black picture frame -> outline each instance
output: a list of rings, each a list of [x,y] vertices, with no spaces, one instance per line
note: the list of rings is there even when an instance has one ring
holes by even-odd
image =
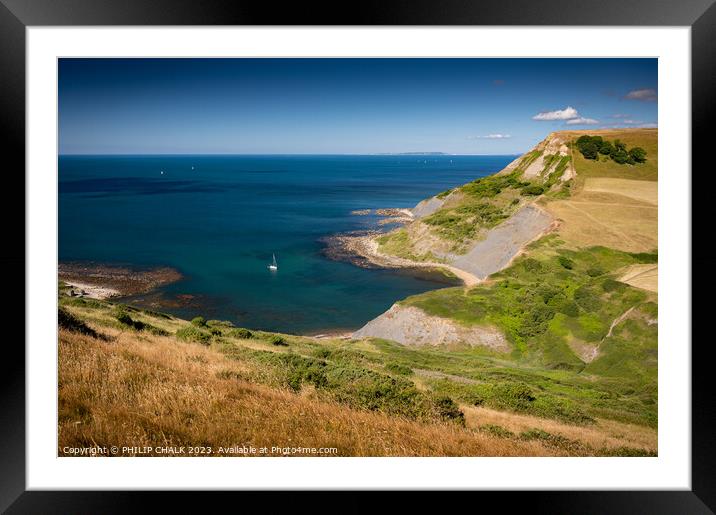
[[[0,259],[8,271],[25,270],[25,226],[13,222],[24,209],[25,171],[25,27],[37,26],[188,25],[460,25],[691,26],[692,60],[692,169],[709,170],[711,147],[708,140],[716,106],[716,9],[712,0],[607,0],[575,2],[571,0],[526,0],[496,1],[442,0],[383,1],[365,0],[357,4],[305,2],[295,2],[279,7],[268,2],[237,0],[0,0],[0,118],[3,129],[4,166],[2,210],[6,245]],[[241,495],[243,506],[253,506],[255,493],[189,493],[25,491],[25,352],[19,341],[25,330],[15,322],[16,338],[5,337],[0,373],[3,422],[0,426],[0,509],[12,513],[105,513],[142,511],[159,495],[166,511],[178,505],[183,513],[208,507],[217,501],[207,496]],[[699,342],[692,346],[692,491],[481,492],[482,501],[499,501],[502,510],[528,506],[530,513],[712,513],[716,508],[716,445],[712,394],[708,338]],[[366,511],[376,506],[375,494],[352,492],[350,501],[342,500],[343,511]],[[272,503],[303,504],[304,493],[272,493]],[[24,276],[10,272],[6,278],[6,291],[24,291]],[[692,188],[693,205],[709,205],[708,188]],[[693,303],[692,320],[708,320],[710,305]],[[412,493],[409,502],[426,506],[425,493]],[[713,279],[699,280],[701,288],[707,289]],[[700,222],[693,215],[695,234]],[[712,263],[706,256],[695,263]],[[332,502],[324,498],[322,504],[329,508]],[[459,493],[449,501],[460,503]]]

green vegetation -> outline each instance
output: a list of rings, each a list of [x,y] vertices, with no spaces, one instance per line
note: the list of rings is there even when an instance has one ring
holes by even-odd
[[[237,328],[230,331],[229,335],[236,338],[243,339],[249,339],[253,337],[253,333],[249,330],[244,328]]]
[[[506,429],[501,426],[492,424],[486,424],[478,427],[479,431],[495,436],[503,438],[512,438],[515,436],[514,433]]]
[[[629,148],[640,147],[646,152],[647,160],[634,166],[620,166],[608,156],[600,154],[599,159],[586,159],[580,151],[575,151],[573,155],[575,169],[580,180],[590,177],[626,178],[630,179],[655,181],[658,177],[658,131],[654,129],[643,129],[639,130],[610,131],[610,137],[617,139]]]
[[[323,347],[314,348],[313,357],[292,352],[282,353],[256,350],[233,346],[224,346],[221,350],[231,357],[261,364],[262,376],[252,376],[251,379],[272,385],[286,387],[298,392],[306,386],[314,387],[318,393],[330,399],[361,409],[379,411],[412,419],[438,419],[464,425],[464,415],[452,398],[445,395],[435,395],[419,391],[411,380],[381,373],[372,360],[360,353],[346,349],[331,350]],[[303,340],[306,350],[314,345]]]
[[[422,255],[416,255],[413,251],[409,236],[405,228],[400,228],[381,236],[376,239],[381,252],[403,258],[421,262],[428,261],[441,261],[430,253],[426,253]]]
[[[437,228],[439,233],[451,240],[462,241],[473,239],[481,228],[489,228],[494,227],[509,216],[506,210],[489,202],[468,204],[450,209],[440,210],[425,218],[424,223]]]
[[[100,334],[88,326],[81,320],[61,307],[58,307],[58,326],[73,332],[75,332],[100,339]]]
[[[560,180],[563,175],[565,170],[571,159],[569,155],[561,156],[554,169],[547,177],[544,184],[545,189],[549,189]],[[558,155],[556,154],[551,156],[555,161]],[[549,169],[549,166],[544,168]]]
[[[463,195],[457,205],[444,207],[421,221],[435,230],[437,235],[453,244],[452,251],[463,252],[467,243],[478,238],[483,231],[494,227],[509,217],[520,207],[519,194],[541,194],[532,192],[542,187],[521,180],[520,177],[525,166],[540,154],[539,153],[526,157],[514,172],[504,175],[494,175],[477,179],[455,190]],[[400,244],[401,248],[394,250],[386,245],[380,249],[391,254],[409,258],[410,243],[406,229],[384,236],[386,242],[389,238],[395,245]]]
[[[545,187],[540,185],[529,185],[521,189],[521,195],[525,195],[536,196],[543,194],[545,191]]]
[[[393,362],[390,362],[385,365],[386,370],[397,374],[404,375],[408,376],[413,374],[413,370],[409,367],[401,364]]]
[[[277,346],[286,346],[288,345],[283,337],[282,337],[278,335],[272,335],[269,340],[272,345]]]
[[[656,325],[649,321],[656,319],[656,305],[651,294],[615,280],[615,272],[631,264],[651,262],[658,258],[653,254],[633,254],[600,247],[578,250],[568,250],[555,243],[556,237],[549,236],[531,246],[529,256],[517,260],[510,268],[492,276],[494,281],[471,289],[451,288],[429,292],[405,299],[402,304],[418,307],[429,314],[451,319],[466,325],[492,325],[502,330],[513,347],[511,355],[503,357],[482,357],[484,361],[510,360],[518,369],[502,369],[499,374],[474,371],[468,377],[489,382],[475,385],[450,385],[450,392],[467,402],[586,424],[596,416],[614,416],[618,412],[621,419],[638,418],[641,423],[654,423],[656,419]],[[586,364],[569,345],[573,341],[599,349],[599,356]],[[547,386],[543,379],[551,370],[570,384],[570,388]],[[612,329],[608,337],[612,322],[631,309],[630,316]],[[583,397],[587,390],[595,390],[586,401]],[[632,398],[628,403],[622,397],[627,392]],[[583,379],[591,376],[599,378],[590,382]],[[612,401],[622,398],[622,406]]]
[[[133,319],[128,313],[131,308],[124,306],[119,306],[116,310],[114,317],[122,328],[127,328],[139,331],[145,331],[158,336],[167,336],[169,333],[163,329],[142,321]]]
[[[176,331],[176,337],[181,340],[192,342],[199,343],[203,345],[209,345],[211,342],[211,336],[209,333],[202,330],[194,326],[186,326]]]
[[[628,164],[632,165],[646,162],[647,152],[643,147],[633,147],[627,150],[627,144],[616,138],[613,142],[604,139],[600,136],[581,135],[576,141],[576,146],[584,158],[590,160],[598,160],[600,155],[608,156],[612,160],[618,164]]]
[[[207,327],[207,324],[205,318],[201,316],[197,316],[191,320],[191,324],[197,327]]]

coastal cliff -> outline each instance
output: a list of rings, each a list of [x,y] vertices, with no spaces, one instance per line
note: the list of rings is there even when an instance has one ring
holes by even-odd
[[[353,338],[380,338],[411,346],[466,344],[533,359],[550,366],[577,368],[597,365],[610,349],[603,341],[613,338],[613,326],[626,323],[625,311],[635,320],[649,320],[656,291],[656,178],[646,165],[620,166],[603,159],[591,164],[572,148],[581,131],[555,132],[499,172],[421,201],[412,210],[412,221],[387,233],[363,236],[351,244],[353,250],[380,267],[443,267],[463,279],[464,287],[432,291],[401,301],[354,333]],[[656,170],[656,130],[590,131],[649,146]],[[613,292],[612,281],[634,290]],[[589,317],[598,322],[592,334],[587,328]],[[649,269],[636,280],[633,270]],[[581,293],[588,291],[591,299],[585,303]],[[605,256],[603,248],[613,249]]]

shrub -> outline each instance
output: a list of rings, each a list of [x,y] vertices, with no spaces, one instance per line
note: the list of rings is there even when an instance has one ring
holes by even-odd
[[[146,324],[145,325],[144,330],[148,331],[151,334],[157,336],[169,336],[169,332],[161,328],[152,325]]]
[[[577,317],[579,314],[579,308],[575,302],[571,301],[567,301],[559,307],[558,311],[568,316],[573,317]]]
[[[602,284],[602,289],[606,292],[619,291],[623,291],[627,286],[623,283],[610,278],[607,278]]]
[[[611,155],[612,160],[619,164],[626,164],[629,159],[629,155],[625,150],[621,149],[615,149],[615,150]]]
[[[525,186],[521,191],[521,195],[526,195],[535,196],[543,194],[545,190],[543,186],[539,185],[528,185],[530,186]]]
[[[253,337],[253,333],[247,329],[243,328],[236,328],[230,332],[230,336],[232,336],[236,338],[245,339],[249,339]]]
[[[187,326],[180,329],[176,331],[176,337],[181,340],[199,343],[203,345],[209,345],[211,340],[211,336],[209,334],[194,326]]]
[[[603,155],[608,156],[610,155],[614,147],[613,146],[608,140],[604,140],[599,148],[599,153]]]
[[[435,399],[435,406],[439,418],[443,420],[456,422],[460,425],[465,425],[465,416],[453,399],[447,396],[443,396]]]
[[[595,267],[587,269],[587,274],[591,277],[597,277],[604,274],[606,272],[605,271],[599,268]]]
[[[272,335],[269,339],[269,343],[276,346],[287,346],[288,344],[284,339],[284,338],[278,335]]]
[[[564,268],[570,270],[572,270],[574,266],[574,262],[570,259],[564,256],[559,256],[558,259],[559,264]]]
[[[503,438],[509,438],[514,437],[514,433],[498,425],[489,424],[479,426],[479,431],[495,436]]]
[[[598,297],[592,289],[585,285],[583,285],[574,291],[574,300],[581,308],[588,312],[592,312],[598,310],[601,304],[601,302]]]
[[[527,258],[522,263],[526,271],[530,272],[535,273],[541,272],[543,268],[541,263],[537,260],[533,258]]]
[[[626,144],[617,139],[612,143],[599,136],[582,135],[576,142],[577,147],[585,159],[595,160],[599,159],[599,155],[608,156],[614,161],[619,164],[628,164],[643,163],[646,159],[646,151],[640,147],[627,148]]]
[[[116,320],[122,325],[126,327],[140,331],[145,329],[146,325],[141,321],[132,319],[130,315],[125,311],[121,308],[115,315]]]
[[[594,160],[598,158],[599,151],[603,143],[603,137],[584,135],[577,139],[577,147],[581,154],[587,159]]]
[[[221,336],[222,334],[222,330],[217,327],[210,327],[209,332],[212,336]]]
[[[121,324],[129,326],[133,326],[134,322],[133,320],[127,313],[123,312],[120,312],[115,315],[116,320],[120,322]]]
[[[207,325],[205,318],[201,316],[197,316],[191,320],[191,324],[197,327],[206,327]]]
[[[629,150],[629,154],[632,159],[637,163],[642,163],[646,161],[646,152],[643,148],[639,147],[634,147]]]
[[[62,308],[58,308],[58,323],[59,327],[70,331],[82,334],[96,338],[105,338],[89,327],[81,320]]]
[[[126,306],[120,306],[115,315],[116,320],[123,326],[138,331],[145,331],[157,336],[167,336],[171,333],[163,329],[141,321],[133,319],[127,312],[127,310],[135,312],[140,312],[137,309]]]
[[[593,160],[597,159],[598,155],[599,149],[595,143],[591,142],[581,147],[580,150],[583,156],[587,159]]]

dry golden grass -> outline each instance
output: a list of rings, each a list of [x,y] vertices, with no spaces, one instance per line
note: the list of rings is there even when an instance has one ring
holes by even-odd
[[[247,445],[258,447],[336,447],[341,456],[547,456],[559,453],[537,441],[517,441],[496,437],[447,423],[422,423],[376,413],[360,411],[320,399],[309,388],[298,394],[251,383],[242,379],[249,370],[248,365],[196,344],[185,344],[168,337],[145,336],[102,328],[112,339],[106,342],[60,329],[59,343],[59,453],[64,446],[210,446],[214,448]]]
[[[599,419],[595,425],[586,427],[569,425],[558,421],[513,413],[499,411],[482,407],[462,406],[466,419],[466,427],[477,428],[484,425],[496,425],[517,434],[534,429],[539,429],[554,435],[559,435],[594,448],[618,449],[624,447],[628,447],[653,452],[657,451],[658,441],[656,429],[609,420]]]
[[[639,265],[632,265],[623,270],[623,274],[619,277],[619,281],[629,284],[632,286],[654,292],[658,292],[658,265],[654,264],[643,264]]]
[[[587,178],[584,182],[584,186],[568,199],[548,202],[544,203],[544,208],[560,220],[559,232],[564,240],[574,245],[582,247],[600,245],[631,252],[650,252],[658,247],[658,230],[657,183],[653,181],[638,181],[619,179]]]
[[[600,192],[621,195],[654,205],[658,205],[658,181],[644,181],[614,178],[587,178],[584,183],[583,191],[588,192]]]
[[[559,234],[567,243],[580,247],[584,247],[601,245],[629,252],[650,252],[658,247],[658,212],[655,207],[646,205],[637,205],[631,202],[623,202],[619,195],[603,195],[597,200],[585,192],[569,199],[547,203],[544,208],[560,221]]]
[[[568,199],[546,202],[543,207],[560,220],[559,234],[567,243],[579,247],[584,247],[600,245],[630,252],[650,252],[658,247],[658,131],[654,129],[623,129],[625,130],[566,131],[560,134],[568,138],[576,138],[583,134],[601,135],[609,139],[620,139],[630,146],[640,145],[648,151],[648,162],[643,165],[631,166],[619,165],[609,160],[592,161],[584,159],[578,152],[573,152],[577,177],[572,196]]]

